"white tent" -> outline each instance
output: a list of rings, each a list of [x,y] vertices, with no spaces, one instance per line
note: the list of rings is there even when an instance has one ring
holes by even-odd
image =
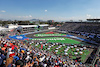
[[[0,31],[9,31],[9,29],[8,28],[0,27]]]

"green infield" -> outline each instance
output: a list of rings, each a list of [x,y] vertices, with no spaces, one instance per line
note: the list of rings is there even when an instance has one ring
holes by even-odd
[[[61,37],[49,37],[45,38],[34,38],[30,40],[41,40],[39,41],[43,40],[47,40],[45,41],[49,42],[62,43],[75,44],[80,44],[82,42],[78,41],[72,39]]]
[[[66,36],[66,34],[35,34],[35,36],[40,37],[51,36]]]

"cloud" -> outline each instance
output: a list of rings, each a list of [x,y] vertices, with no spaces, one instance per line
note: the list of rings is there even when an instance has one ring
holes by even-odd
[[[4,12],[3,13],[7,11],[3,10],[1,10],[0,12]]]
[[[29,15],[30,18],[33,16]]]
[[[32,15],[27,15],[29,16],[16,16],[19,18],[32,18]]]
[[[44,11],[47,12],[47,10]]]
[[[26,20],[34,18],[31,16],[33,15],[27,15],[25,16],[16,16],[17,19]]]
[[[30,15],[26,16],[21,16],[24,18],[32,18],[32,16]]]
[[[89,18],[92,16],[88,14],[86,15],[88,19]]]

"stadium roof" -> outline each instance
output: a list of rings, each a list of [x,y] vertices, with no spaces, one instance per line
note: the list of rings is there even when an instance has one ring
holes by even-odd
[[[24,28],[25,27],[37,27],[38,25],[19,25]],[[50,26],[47,24],[42,24],[40,25],[38,26]]]
[[[100,19],[87,19],[87,21],[96,21],[96,22],[100,21]]]

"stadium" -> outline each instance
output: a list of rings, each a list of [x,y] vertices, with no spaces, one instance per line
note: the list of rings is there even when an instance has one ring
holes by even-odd
[[[62,25],[62,26],[58,28],[54,27],[49,27],[49,24],[48,26],[44,25],[43,26],[41,25],[40,27],[34,28],[33,32],[28,31],[27,33],[23,31],[26,31],[21,29],[23,28],[16,30],[19,32],[18,30],[21,30],[22,34],[21,34],[10,36],[8,37],[11,39],[19,40],[29,42],[27,41],[32,42],[29,44],[39,50],[47,51],[51,54],[57,56],[63,56],[61,57],[66,58],[72,60],[76,62],[81,62],[79,63],[85,64],[91,66],[95,65],[95,63],[98,57],[97,55],[99,54],[100,42],[100,23],[98,22],[67,22]],[[26,26],[27,30],[30,27],[31,28],[30,26]],[[44,29],[43,27],[44,26]]]
[[[46,41],[51,43],[55,43],[53,44],[58,43],[60,44],[58,45],[48,45],[44,46],[43,50],[45,50],[49,49],[51,53],[52,52],[54,51],[54,54],[55,52],[57,56],[58,55],[66,56],[66,54],[70,54],[71,51],[71,56],[72,58],[70,59],[76,59],[77,58],[75,54],[74,54],[76,50],[80,50],[79,49],[81,50],[81,47],[85,44],[83,43],[82,43],[79,41],[72,39],[66,37],[66,34],[63,34],[56,32],[57,33],[53,32],[44,32],[46,33],[42,32],[40,33],[42,34],[38,33],[40,34],[29,34],[25,36],[30,37],[32,37],[33,39],[32,40],[40,41],[41,42]],[[91,51],[83,50],[84,54],[85,53],[82,57],[81,55],[81,61],[85,63],[87,61],[85,61],[87,57],[91,52],[92,51],[94,50],[92,49],[88,49]],[[41,45],[37,45],[39,46],[35,46],[39,48],[40,46],[41,48]],[[79,55],[79,52],[76,52],[76,55],[78,53]],[[52,46],[53,46],[52,48],[48,48]],[[58,52],[55,51],[57,51],[58,49]],[[33,37],[31,36],[33,35]],[[70,50],[69,48],[70,46]],[[84,48],[86,48],[85,46]],[[66,49],[67,47],[68,49]],[[66,51],[68,50],[68,52]],[[52,33],[54,34],[51,34]],[[74,49],[71,49],[72,48]]]
[[[100,67],[100,6],[100,0],[0,0],[0,67]]]

